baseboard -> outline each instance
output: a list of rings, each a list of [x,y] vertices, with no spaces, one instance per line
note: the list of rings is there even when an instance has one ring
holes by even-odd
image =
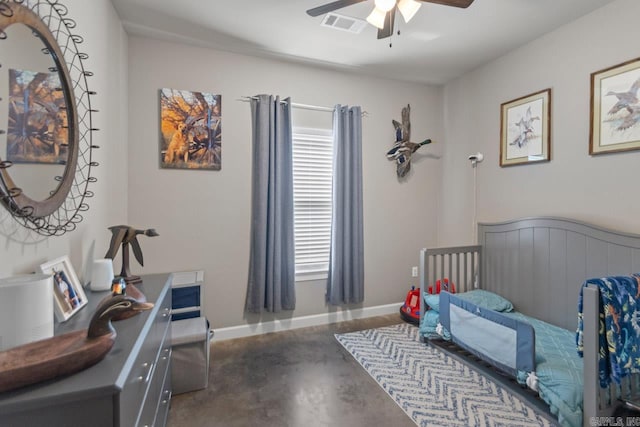
[[[274,332],[278,332],[313,326],[317,326],[339,322],[383,315],[398,313],[399,309],[403,302],[384,305],[351,310],[347,310],[306,316],[302,316],[289,319],[272,321],[255,324],[242,325],[223,328],[216,328],[214,332],[214,336],[212,341],[219,341],[256,335]]]

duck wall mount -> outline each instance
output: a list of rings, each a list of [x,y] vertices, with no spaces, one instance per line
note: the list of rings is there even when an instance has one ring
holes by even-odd
[[[387,159],[396,161],[396,169],[398,178],[404,178],[410,170],[411,166],[411,157],[421,146],[432,143],[432,139],[426,139],[420,143],[410,142],[411,133],[410,114],[410,106],[409,104],[401,110],[401,123],[395,120],[391,120],[395,130],[395,135],[396,139],[392,147],[387,153]]]

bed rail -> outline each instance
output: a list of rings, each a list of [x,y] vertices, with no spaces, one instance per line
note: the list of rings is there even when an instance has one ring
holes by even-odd
[[[598,373],[598,365],[599,343],[598,337],[599,321],[599,289],[595,286],[588,286],[583,291],[583,317],[584,326],[583,375],[584,388],[583,397],[583,426],[588,426],[590,421],[601,413],[599,393],[600,387]],[[606,412],[606,407],[601,409]]]

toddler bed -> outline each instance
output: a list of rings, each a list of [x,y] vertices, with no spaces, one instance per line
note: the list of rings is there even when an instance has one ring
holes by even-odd
[[[442,325],[440,332],[446,336],[450,331],[452,341],[504,371],[535,388],[563,425],[574,427],[591,424],[596,416],[610,416],[617,405],[617,396],[625,397],[635,392],[637,380],[627,377],[621,383],[601,388],[603,375],[599,369],[601,347],[599,333],[600,285],[585,282],[588,278],[625,274],[640,270],[640,236],[615,232],[572,220],[557,218],[530,218],[502,223],[479,225],[479,245],[421,250],[420,269],[421,289],[445,277],[455,282],[459,294],[442,293],[438,301],[439,314],[431,310],[425,312],[425,300],[421,299],[421,335],[425,340],[434,334],[434,316]],[[488,291],[493,295],[506,297],[517,309],[518,313],[508,313],[509,308],[489,307],[486,301],[478,301],[467,296],[476,293],[476,289]],[[584,347],[584,360],[576,352],[576,327],[578,323],[578,301],[580,295],[581,300]],[[426,296],[427,300],[434,303],[434,296]]]

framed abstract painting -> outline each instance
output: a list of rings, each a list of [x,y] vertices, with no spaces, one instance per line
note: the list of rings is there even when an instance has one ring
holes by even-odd
[[[501,104],[500,167],[550,161],[550,132],[551,110],[551,88],[540,91]]]

